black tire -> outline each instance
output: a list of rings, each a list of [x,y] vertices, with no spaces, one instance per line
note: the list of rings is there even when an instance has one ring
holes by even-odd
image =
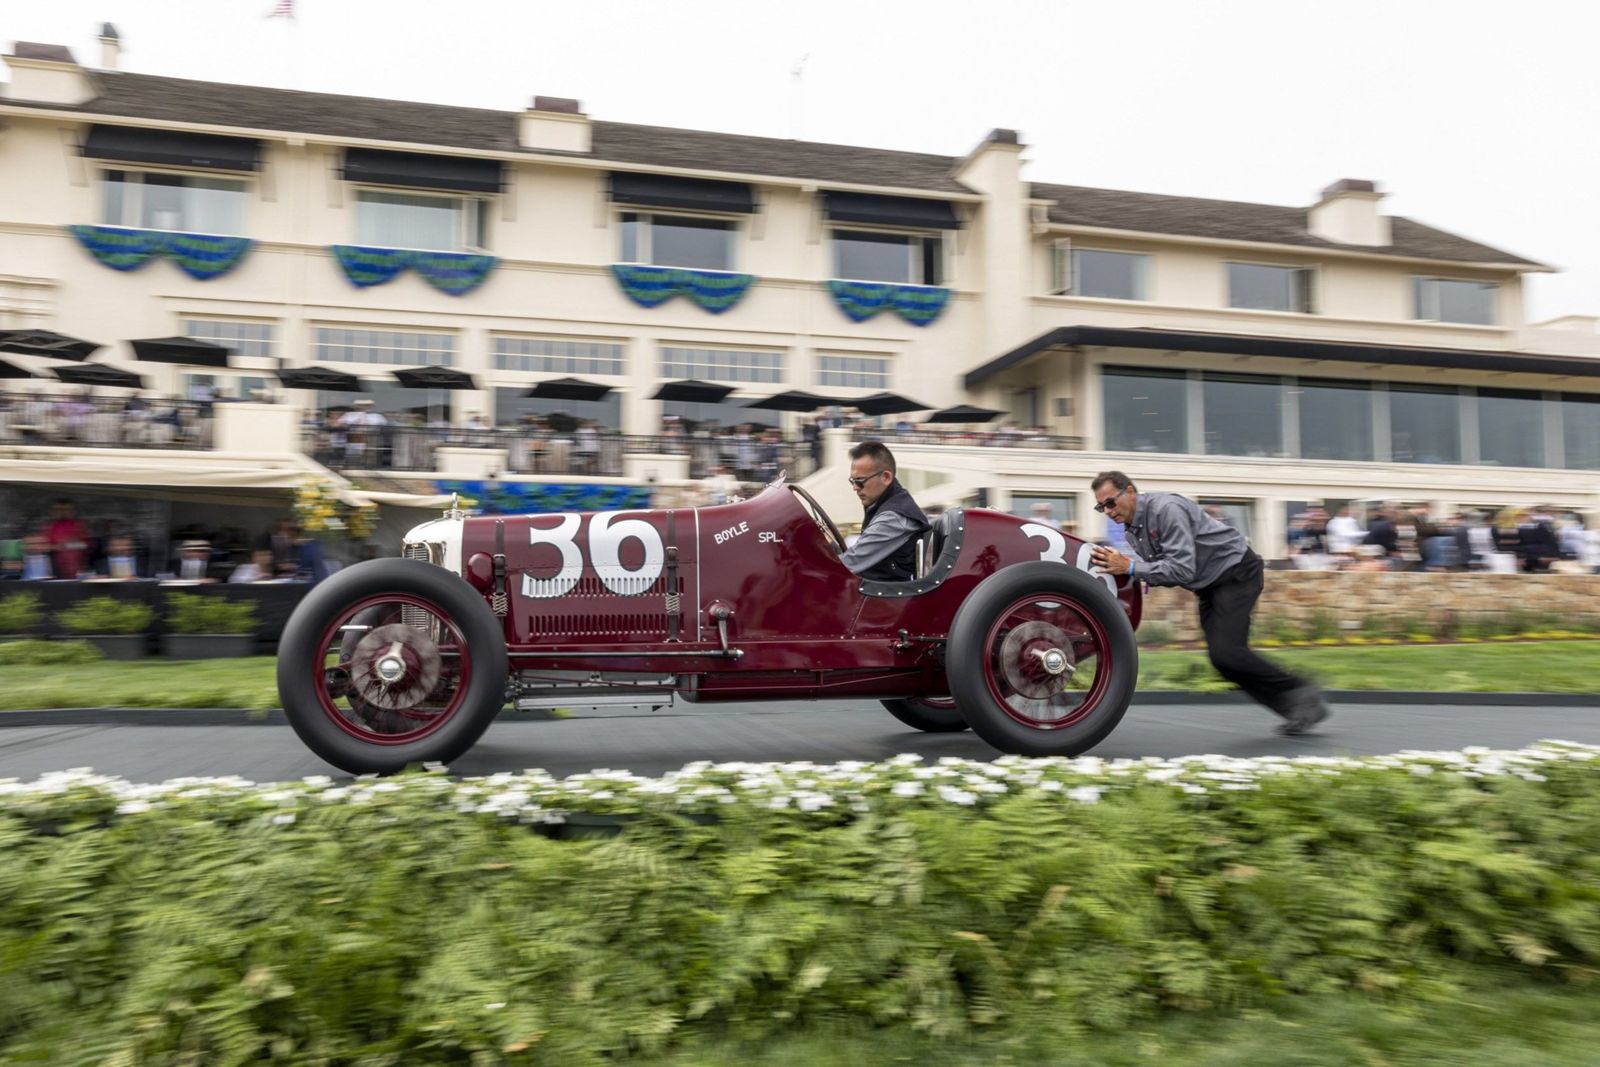
[[[1137,676],[1137,645],[1124,609],[1101,582],[1080,569],[1049,561],[1011,565],[983,581],[967,598],[955,616],[948,637],[946,666],[952,697],[976,735],[1003,752],[1034,756],[1074,756],[1088,751],[1107,737],[1123,716],[1132,697]],[[1050,647],[1068,652],[1069,669],[1047,676],[1044,665]],[[1009,644],[1011,632],[1041,634],[1035,641]],[[1094,667],[1091,679],[1074,688],[1090,656]],[[1050,694],[1052,684],[1065,687]]]
[[[280,699],[290,725],[309,748],[328,763],[352,773],[392,773],[421,762],[452,762],[472,747],[504,705],[508,666],[503,626],[482,597],[458,576],[427,562],[402,559],[383,559],[354,564],[318,584],[292,613],[280,641],[276,670]],[[374,735],[369,741],[336,720],[337,704],[323,704],[328,695],[324,669],[330,630],[354,605],[386,595],[403,596],[424,602],[461,633],[459,656],[469,665],[467,681],[438,719],[415,739],[392,743]],[[363,608],[355,618],[370,618],[374,608]],[[348,653],[349,641],[340,639],[341,658]]]
[[[916,730],[933,733],[956,732],[967,730],[968,725],[953,701],[921,698],[904,699],[896,698],[881,700],[883,707],[900,722]]]

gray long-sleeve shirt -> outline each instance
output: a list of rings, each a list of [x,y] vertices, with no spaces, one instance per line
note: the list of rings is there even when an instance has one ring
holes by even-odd
[[[1209,586],[1245,557],[1249,546],[1238,531],[1206,514],[1195,502],[1178,494],[1163,492],[1138,494],[1135,513],[1126,530],[1129,543],[1140,555],[1133,577],[1157,586],[1180,586],[1194,591]]]
[[[887,558],[907,540],[916,535],[918,528],[910,519],[900,513],[884,510],[863,529],[855,542],[840,558],[846,567],[854,573],[859,574]]]

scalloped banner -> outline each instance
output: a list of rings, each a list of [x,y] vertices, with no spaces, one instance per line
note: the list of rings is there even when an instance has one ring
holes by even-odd
[[[435,491],[441,494],[455,493],[476,501],[483,514],[537,514],[579,511],[605,511],[650,508],[653,496],[651,487],[609,484],[521,482],[477,480],[441,480],[434,483]]]
[[[249,238],[157,231],[105,226],[71,225],[66,228],[96,260],[109,268],[121,271],[137,270],[154,257],[164,257],[171,260],[188,275],[202,281],[221,276],[234,269],[255,243]]]
[[[333,245],[330,249],[350,283],[362,288],[387,283],[403,270],[412,269],[437,290],[453,296],[465,295],[481,285],[498,263],[497,257],[479,254],[426,251],[359,246]]]
[[[892,310],[907,322],[917,326],[926,326],[938,318],[949,301],[950,290],[942,287],[887,283],[866,283],[831,279],[828,284],[838,306],[852,321],[861,322],[885,310]]]
[[[720,314],[739,302],[756,279],[753,275],[726,272],[667,267],[613,265],[611,269],[624,293],[642,307],[652,308],[677,295],[684,295],[704,310]]]

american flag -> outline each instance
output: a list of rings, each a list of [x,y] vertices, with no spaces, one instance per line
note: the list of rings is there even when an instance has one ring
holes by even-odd
[[[284,17],[293,20],[295,16],[294,5],[294,0],[277,0],[273,8],[265,18],[269,18]]]

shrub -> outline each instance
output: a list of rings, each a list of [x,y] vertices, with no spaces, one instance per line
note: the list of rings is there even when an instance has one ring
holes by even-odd
[[[1277,616],[1267,621],[1264,628],[1266,635],[1282,644],[1302,639],[1303,635],[1301,630],[1289,616]]]
[[[1340,636],[1340,629],[1337,620],[1332,613],[1324,610],[1318,610],[1312,614],[1307,622],[1305,636],[1313,641],[1325,638],[1336,638]]]
[[[1369,640],[1387,636],[1390,632],[1388,620],[1380,616],[1373,615],[1365,617],[1361,620],[1360,633]]]
[[[1141,623],[1138,631],[1139,644],[1149,646],[1168,644],[1174,640],[1174,631],[1168,624],[1157,622]]]
[[[237,601],[194,593],[167,593],[166,600],[165,628],[168,632],[183,634],[248,634],[254,632],[258,624],[255,603],[247,601]]]
[[[0,634],[19,634],[36,632],[45,617],[41,597],[33,592],[20,592],[0,598]]]
[[[52,641],[32,639],[0,643],[0,666],[28,666],[89,663],[104,660],[104,654],[93,645],[84,641]]]
[[[69,632],[88,635],[120,635],[141,633],[148,629],[154,617],[153,609],[140,601],[121,600],[108,596],[96,596],[84,600],[57,614],[57,621]]]

